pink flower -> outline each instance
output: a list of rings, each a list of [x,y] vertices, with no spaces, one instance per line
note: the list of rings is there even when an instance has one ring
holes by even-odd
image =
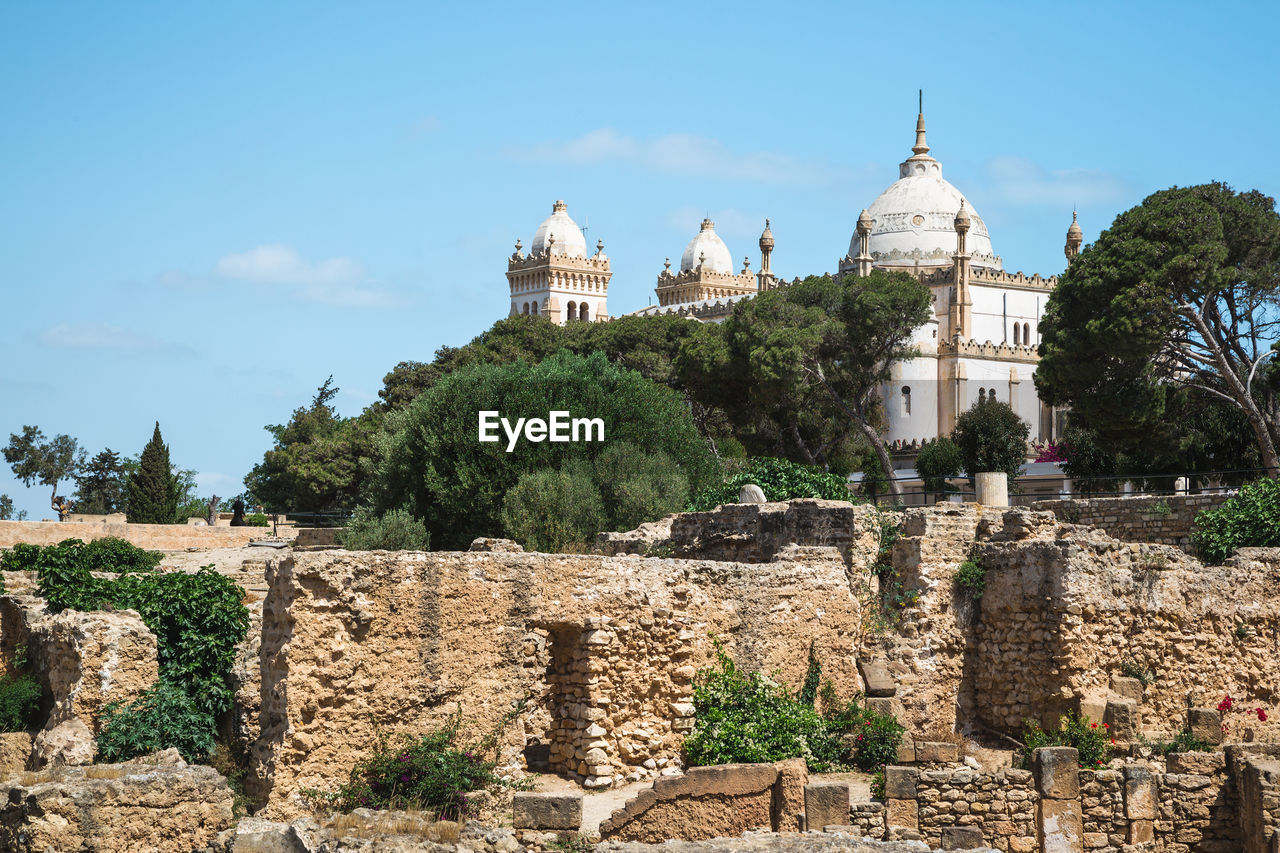
[[[1267,719],[1267,715],[1263,708],[1260,707],[1256,709],[1257,718],[1261,722],[1265,722]]]
[[[1232,710],[1233,704],[1233,700],[1228,693],[1221,702],[1217,705],[1217,710],[1224,713]]]

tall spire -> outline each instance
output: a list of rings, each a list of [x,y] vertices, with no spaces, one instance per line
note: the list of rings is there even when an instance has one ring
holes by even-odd
[[[918,155],[927,154],[930,149],[926,142],[925,133],[925,122],[923,114],[923,102],[922,89],[919,90],[919,110],[916,129],[916,142],[912,149],[914,154]]]

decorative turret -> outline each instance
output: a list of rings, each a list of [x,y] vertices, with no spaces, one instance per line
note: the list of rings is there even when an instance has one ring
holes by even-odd
[[[507,278],[509,283],[511,315],[544,315],[557,324],[573,321],[607,320],[607,291],[611,273],[608,255],[603,252],[603,242],[598,240],[595,255],[588,256],[584,234],[569,215],[564,200],[555,200],[551,214],[539,225],[527,255],[520,239],[508,260]]]
[[[916,129],[916,142],[912,149],[915,155],[924,155],[928,153],[930,149],[926,141],[925,130],[925,120],[923,115],[922,94],[922,90],[918,90],[919,98],[919,110]]]
[[[1077,212],[1073,210],[1073,219],[1066,236],[1066,242],[1064,250],[1068,262],[1079,254],[1083,241],[1083,235],[1082,230],[1078,224]]]
[[[770,226],[770,220],[766,218],[766,225],[759,239],[759,245],[761,252],[761,267],[758,277],[760,290],[770,289],[772,281],[771,264],[770,260],[772,251],[775,245],[775,241]]]
[[[971,219],[963,199],[954,220],[954,228],[956,232],[956,251],[953,257],[953,282],[949,302],[949,337],[967,337],[971,331],[971,321],[972,301],[969,294],[968,286],[970,275],[970,259],[966,245],[966,237],[971,225]]]
[[[872,268],[873,258],[869,252],[870,235],[874,225],[874,221],[867,210],[863,208],[857,221],[856,228],[856,238],[858,245],[858,253],[853,257],[855,274],[861,277],[868,276]]]

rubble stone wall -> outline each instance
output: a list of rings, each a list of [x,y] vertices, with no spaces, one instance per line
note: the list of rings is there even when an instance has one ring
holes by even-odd
[[[981,832],[983,845],[1003,851],[1023,853],[1034,848],[1036,832],[1036,809],[1039,798],[1030,771],[1008,769],[995,772],[981,772],[965,767],[920,770],[917,785],[918,817],[919,831],[930,847],[936,849],[940,846],[944,829],[955,827],[973,827]]]
[[[182,550],[188,548],[212,549],[242,547],[251,542],[271,535],[271,528],[117,523],[94,523],[14,521],[0,521],[0,548],[8,548],[20,543],[45,546],[54,545],[68,538],[78,538],[85,542],[108,537],[118,537],[147,550]],[[280,535],[287,537],[290,530],[281,526]]]
[[[1168,544],[1183,547],[1188,547],[1196,515],[1202,510],[1216,508],[1229,498],[1224,494],[1145,496],[1036,501],[1030,505],[1033,510],[1053,512],[1060,521],[1102,529],[1110,536],[1121,541]]]
[[[488,730],[522,698],[529,708],[505,735],[503,759],[516,765],[538,760],[593,787],[659,775],[676,764],[683,735],[690,728],[693,675],[712,660],[712,635],[745,667],[778,673],[790,685],[802,682],[811,640],[838,692],[847,696],[862,688],[853,654],[861,614],[839,551],[828,548],[801,561],[752,564],[625,557],[484,552],[307,552],[269,562],[262,624],[260,737],[252,750],[251,795],[268,801],[267,816],[300,814],[300,788],[333,789],[376,742],[371,717],[390,732],[423,733],[459,708],[476,730]]]

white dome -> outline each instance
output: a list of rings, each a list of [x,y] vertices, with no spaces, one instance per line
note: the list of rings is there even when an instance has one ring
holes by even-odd
[[[732,257],[725,243],[714,231],[714,223],[709,219],[703,219],[699,233],[688,244],[681,257],[680,272],[687,272],[697,268],[701,256],[704,269],[720,273],[733,274],[733,262]]]
[[[914,267],[917,260],[921,266],[948,266],[958,246],[954,220],[963,203],[971,219],[971,226],[966,242],[972,265],[1001,269],[1002,261],[994,252],[987,227],[977,212],[960,191],[942,177],[942,165],[927,153],[922,116],[917,126],[917,144],[914,155],[900,165],[900,178],[879,195],[867,211],[874,224],[869,237],[869,251],[876,266]],[[856,257],[859,251],[859,239],[855,230],[850,242],[849,258]]]
[[[579,258],[586,258],[586,240],[581,230],[567,213],[567,207],[563,201],[557,200],[553,206],[553,213],[541,223],[536,232],[530,249],[533,254],[545,252],[550,238],[554,238],[550,249],[553,254]]]

